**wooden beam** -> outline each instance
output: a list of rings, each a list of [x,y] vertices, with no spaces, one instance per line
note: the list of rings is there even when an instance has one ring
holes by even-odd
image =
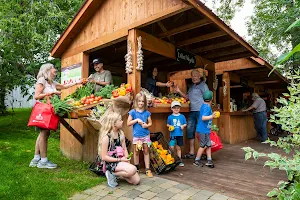
[[[233,48],[229,50],[227,49],[228,50],[219,51],[207,54],[202,55],[206,57],[204,58],[213,58],[211,59],[218,57],[227,56],[229,55],[242,53],[248,51],[246,48],[242,47],[237,47],[239,48]]]
[[[229,35],[235,40],[245,47],[250,51],[252,55],[258,56],[258,52],[241,37],[237,34],[217,16],[199,0],[184,0],[184,1],[189,3],[203,15],[205,16],[213,22],[220,28]]]
[[[133,72],[127,75],[127,81],[132,87],[134,96],[138,93],[140,92],[141,86],[141,71],[137,70],[136,71],[137,63],[137,55],[138,47],[137,40],[138,36],[137,33],[137,29],[133,29],[129,31],[128,38],[128,42],[131,46],[132,50],[132,58]]]
[[[194,22],[178,27],[177,27],[173,29],[159,34],[158,37],[161,38],[162,38],[174,35],[187,31],[207,25],[213,23],[209,20],[207,19],[204,19]]]
[[[278,80],[273,80],[271,81],[265,81],[255,82],[256,85],[261,85],[268,84],[278,83],[282,82]]]
[[[237,43],[238,45],[238,42],[234,40],[231,40],[223,42],[210,45],[203,47],[198,48],[191,50],[191,52],[196,54],[202,52],[210,51],[213,50],[227,47],[236,45]]]
[[[157,23],[163,32],[163,33],[167,32],[167,30],[161,21],[158,21]],[[170,42],[174,43],[174,40],[170,37],[172,36],[166,36]]]
[[[240,58],[246,58],[252,55],[251,54],[250,52],[244,52],[246,53],[242,53],[226,56],[220,57],[213,60],[214,62],[218,62],[232,60]]]
[[[215,66],[217,74],[222,74],[224,70],[225,71],[231,71],[245,69],[255,68],[264,67],[260,65],[247,58],[240,58],[242,59],[238,59],[226,61],[216,63]]]
[[[241,76],[235,73],[231,72],[226,72],[229,73],[230,78],[230,82],[231,81],[235,83],[240,83]],[[247,78],[249,88],[250,87],[255,88],[255,83],[252,81],[248,79]]]
[[[189,39],[176,43],[176,45],[180,47],[180,46],[184,46],[200,42],[212,39],[226,35],[227,34],[222,31],[217,31],[215,32],[203,35],[193,38]]]
[[[170,58],[175,60],[176,59],[175,52],[176,46],[163,40],[155,37],[142,31],[138,30],[136,30],[137,32],[137,37],[140,36],[142,37],[142,44],[143,48],[154,53]],[[201,67],[203,68],[205,64],[208,64],[207,69],[210,70],[215,70],[214,65],[214,63],[209,60],[204,58],[197,55],[196,56],[196,67]]]

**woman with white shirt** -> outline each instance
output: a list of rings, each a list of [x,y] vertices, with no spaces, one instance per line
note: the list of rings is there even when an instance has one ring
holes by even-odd
[[[35,88],[35,93],[34,98],[37,100],[42,100],[47,96],[51,97],[56,94],[56,95],[60,95],[61,94],[60,90],[65,89],[66,89],[75,85],[81,83],[81,82],[64,85],[58,83],[54,81],[55,75],[56,77],[57,71],[53,64],[47,63],[42,65],[37,76],[37,80]],[[38,137],[37,138],[35,148],[35,153],[34,157],[31,161],[29,166],[31,167],[46,168],[52,169],[57,167],[57,164],[52,163],[52,162],[47,159],[47,150],[48,138],[50,134],[50,130],[46,129],[40,129],[40,133]]]

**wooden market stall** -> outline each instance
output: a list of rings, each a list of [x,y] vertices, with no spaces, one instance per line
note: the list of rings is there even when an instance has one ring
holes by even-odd
[[[62,70],[78,64],[81,68],[81,77],[88,77],[92,70],[90,66],[92,60],[100,57],[104,62],[104,69],[111,71],[115,83],[126,82],[132,84],[134,95],[143,87],[147,70],[154,66],[160,71],[159,78],[162,82],[172,78],[177,73],[194,68],[205,68],[208,86],[212,91],[215,78],[215,63],[245,57],[258,56],[257,52],[203,4],[196,0],[96,0],[86,0],[77,14],[52,49],[51,56],[61,59]],[[71,159],[91,161],[95,158],[97,151],[98,132],[84,119],[65,119],[61,127],[60,140],[60,146],[62,153]],[[162,132],[168,139],[169,135],[166,126],[166,120],[171,111],[168,107],[155,107],[148,109],[152,114],[153,125],[150,129],[151,132]],[[124,56],[128,50],[129,45],[132,52],[132,73],[125,74],[125,63]],[[143,70],[137,70],[137,62],[138,40],[140,36],[144,59]],[[131,139],[131,128],[124,123],[124,130],[127,138]],[[63,97],[73,92],[75,87],[61,93]],[[183,86],[180,82],[187,78],[178,78],[174,81]],[[187,107],[180,111],[187,115],[189,111]],[[216,89],[213,96],[217,97]],[[186,144],[185,153],[188,149]]]
[[[269,74],[273,68],[272,66],[261,58],[249,57],[251,58],[245,58],[215,63],[216,73],[220,81],[217,102],[221,110],[221,117],[216,121],[220,129],[219,134],[223,142],[232,144],[241,142],[256,137],[256,133],[254,126],[253,114],[250,112],[242,112],[242,110],[249,107],[252,103],[251,94],[254,92],[258,93],[265,101],[267,106],[267,111],[270,112],[270,109],[275,105],[275,100],[278,96],[278,95],[287,90],[287,79],[282,76],[276,69],[272,74]]]

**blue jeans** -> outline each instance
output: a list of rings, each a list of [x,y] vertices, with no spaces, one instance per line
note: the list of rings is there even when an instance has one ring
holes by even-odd
[[[259,113],[254,113],[254,120],[255,128],[259,137],[260,137],[261,141],[263,141],[267,140],[267,116],[266,112],[257,112]]]
[[[196,128],[199,118],[200,111],[191,111],[189,115],[187,126],[187,138],[190,139],[194,139],[195,137],[195,132]]]

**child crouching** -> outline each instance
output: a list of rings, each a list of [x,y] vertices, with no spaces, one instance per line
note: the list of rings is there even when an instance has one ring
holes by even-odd
[[[212,120],[215,116],[216,114],[212,112],[211,106],[213,95],[212,91],[206,90],[203,94],[204,103],[201,107],[200,110],[199,118],[196,130],[197,134],[199,134],[200,140],[200,147],[198,150],[197,155],[193,164],[198,167],[203,167],[203,165],[200,161],[200,159],[204,151],[206,150],[207,159],[207,163],[205,165],[212,168],[214,167],[214,164],[211,157],[211,148],[210,131],[212,124]]]

